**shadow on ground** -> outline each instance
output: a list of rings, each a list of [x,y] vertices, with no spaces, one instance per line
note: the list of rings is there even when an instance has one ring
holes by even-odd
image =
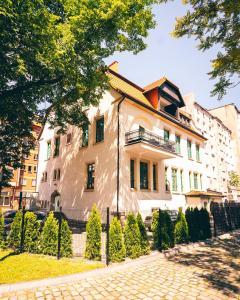
[[[173,257],[169,258],[170,261],[188,266],[196,267],[196,274],[200,277],[204,279],[214,288],[222,291],[222,293],[228,296],[240,295],[240,232],[225,235],[225,237],[219,238],[206,243],[202,246],[189,250],[184,251]]]

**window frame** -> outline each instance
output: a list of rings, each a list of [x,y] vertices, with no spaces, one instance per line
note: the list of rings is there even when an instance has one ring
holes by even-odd
[[[139,171],[140,179],[140,189],[143,190],[148,190],[149,188],[149,163],[146,161],[141,160],[139,163],[140,173]],[[144,166],[146,167],[144,171],[143,167]],[[142,172],[143,170],[144,172],[143,174]]]
[[[56,136],[54,142],[54,153],[53,157],[58,157],[60,155],[60,136]],[[59,142],[57,142],[58,140]]]
[[[187,147],[188,159],[192,159],[193,158],[192,153],[192,141],[188,139],[187,140]]]
[[[200,161],[200,145],[198,144],[197,143],[195,149],[196,147],[196,160],[199,161]]]
[[[72,132],[70,132],[66,134],[66,145],[68,145],[72,143]],[[70,136],[70,141],[69,139]]]
[[[104,121],[104,116],[100,116],[102,117],[97,118],[95,124],[96,128],[95,129],[95,139],[96,143],[99,143],[104,141],[104,131],[105,123],[104,125],[105,119]],[[102,122],[102,125],[100,126],[101,123],[99,122]]]
[[[82,127],[82,136],[81,147],[87,147],[89,143],[89,124],[84,124]]]
[[[87,190],[94,190],[95,186],[95,162],[91,162],[93,163],[88,163],[87,166],[87,186],[86,184]],[[90,170],[90,166],[94,167],[92,168],[94,169]]]
[[[172,191],[174,192],[178,192],[178,172],[177,168],[172,168],[171,171],[172,187]]]
[[[51,156],[51,141],[49,141],[51,140],[47,141],[47,153],[46,160],[49,160]]]
[[[134,159],[130,159],[130,187],[131,189],[135,189],[135,161]]]
[[[153,163],[152,166],[152,171],[153,181],[152,183],[153,191],[158,191],[158,165],[157,163]]]
[[[175,150],[177,154],[181,154],[181,136],[179,134],[175,134]],[[179,137],[179,142],[178,140]]]
[[[170,130],[166,129],[163,129],[163,138],[165,142],[169,141],[170,139]],[[167,139],[166,136],[166,132],[167,134]]]

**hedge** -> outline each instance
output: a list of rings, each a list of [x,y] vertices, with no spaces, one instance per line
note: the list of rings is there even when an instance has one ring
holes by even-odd
[[[124,238],[126,250],[126,255],[131,258],[136,258],[140,256],[142,252],[141,251],[141,236],[137,221],[133,213],[129,213],[127,217],[126,222],[124,229]]]
[[[110,261],[115,262],[119,262],[124,260],[126,255],[126,250],[124,242],[122,230],[120,222],[117,217],[114,217],[110,225],[109,234],[109,257]]]

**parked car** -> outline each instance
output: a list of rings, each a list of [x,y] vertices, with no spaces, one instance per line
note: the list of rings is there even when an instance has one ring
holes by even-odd
[[[150,216],[146,216],[144,223],[146,228],[150,231],[151,231],[152,223],[152,219],[153,221],[152,215]],[[165,210],[168,212],[173,223],[175,223],[177,219],[178,211],[176,210]]]

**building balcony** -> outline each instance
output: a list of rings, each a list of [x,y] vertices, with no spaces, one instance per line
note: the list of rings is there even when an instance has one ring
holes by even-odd
[[[149,131],[145,130],[137,129],[139,130],[130,131],[125,134],[125,142],[126,150],[139,156],[143,158],[151,158],[159,160],[164,159],[174,158],[178,156],[175,149],[175,142],[165,140],[161,137]]]

